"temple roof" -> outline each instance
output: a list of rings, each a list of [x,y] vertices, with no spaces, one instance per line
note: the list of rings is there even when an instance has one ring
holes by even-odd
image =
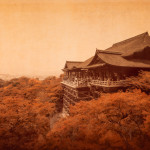
[[[103,66],[106,64],[115,66],[126,67],[148,68],[150,68],[150,37],[148,33],[149,32],[146,32],[141,34],[123,41],[113,44],[112,47],[102,50],[96,49],[96,51],[95,56],[91,57],[83,62],[79,62],[67,61],[64,69],[68,69],[70,70],[78,68],[79,69],[86,68],[90,68]]]
[[[148,33],[149,32],[144,32],[146,33],[143,33],[139,35],[133,37],[123,41],[113,44],[112,47],[108,48],[105,51],[107,52],[108,51],[121,53],[123,57],[124,56],[128,56],[131,55],[136,52],[143,50],[144,48],[148,46],[150,47],[150,37]]]
[[[113,46],[104,50],[100,50],[96,49],[96,54],[99,58],[99,59],[107,64],[117,66],[131,67],[150,68],[150,37],[146,31],[145,33],[141,34],[123,41],[113,44]],[[92,65],[91,63],[90,65]]]
[[[68,70],[75,68],[80,64],[83,62],[75,61],[66,61],[65,66],[63,70],[65,70],[70,69]]]
[[[78,65],[77,64],[77,68],[84,68],[89,65],[92,60],[93,60],[94,56],[91,57]]]
[[[97,54],[99,58],[107,64],[115,66],[127,67],[131,67],[144,68],[150,68],[150,61],[146,63],[143,62],[145,61],[137,61],[133,60],[135,61],[128,60],[124,58],[120,55],[112,54],[103,53],[99,53]]]

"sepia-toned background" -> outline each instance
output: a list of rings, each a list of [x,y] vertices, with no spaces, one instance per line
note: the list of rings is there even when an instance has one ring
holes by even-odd
[[[83,61],[93,55],[96,48],[103,49],[109,47],[114,43],[142,33],[143,32],[150,31],[150,0],[83,0],[0,0],[0,74],[18,75],[35,76],[40,76],[59,75],[64,65],[66,60],[76,60]]]

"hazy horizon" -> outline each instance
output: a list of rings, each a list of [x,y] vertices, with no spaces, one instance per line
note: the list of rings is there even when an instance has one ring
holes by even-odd
[[[150,32],[150,22],[148,18],[150,14],[150,1],[146,0],[94,0],[20,0],[0,0],[0,70],[0,74],[4,74],[26,76],[48,76],[55,75],[57,76],[63,72],[61,70],[64,66],[66,60],[79,61],[83,61],[94,55],[96,48],[104,50],[109,47],[114,43],[118,42],[145,32]]]

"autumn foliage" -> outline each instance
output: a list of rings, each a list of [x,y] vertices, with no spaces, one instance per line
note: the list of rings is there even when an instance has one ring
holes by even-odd
[[[0,149],[4,150],[6,149],[10,150],[14,150],[39,149],[39,145],[43,144],[45,140],[45,136],[50,129],[50,118],[56,113],[60,111],[61,105],[61,88],[60,84],[61,78],[50,77],[45,79],[46,80],[41,81],[37,79],[32,79],[24,77],[13,79],[9,81],[5,81],[1,80],[0,86]]]
[[[54,115],[61,112],[62,105],[62,96],[63,92],[60,85],[61,78],[48,78],[42,81],[36,79],[22,78],[14,79],[10,81],[0,81],[1,86],[0,91],[0,148],[3,150],[76,150],[148,150],[150,146],[150,98],[148,90],[149,90],[150,84],[149,72],[141,72],[137,78],[133,77],[130,81],[130,88],[124,92],[120,91],[115,93],[101,93],[100,99],[88,101],[81,101],[70,107],[70,112],[68,117],[62,118],[51,127],[50,122]]]
[[[52,149],[81,150],[83,149],[88,150],[111,149],[148,149],[150,145],[149,141],[150,141],[150,96],[144,93],[139,90],[133,90],[135,91],[120,92],[112,94],[104,94],[97,100],[88,101],[88,102],[83,101],[79,103],[78,102],[75,106],[71,106],[70,111],[70,116],[67,118],[62,120],[56,124],[52,132],[49,132],[48,137],[49,145],[50,146],[46,148]]]
[[[128,82],[131,86],[132,88],[136,88],[140,89],[145,92],[148,93],[150,93],[150,72],[146,71],[140,71],[138,76],[136,77],[133,76],[133,77],[128,78]]]

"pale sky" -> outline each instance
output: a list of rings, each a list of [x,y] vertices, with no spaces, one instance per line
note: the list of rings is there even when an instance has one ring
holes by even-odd
[[[42,75],[40,76],[58,75],[63,72],[61,70],[64,66],[66,60],[83,61],[94,55],[96,48],[103,49],[110,47],[112,44],[142,33],[148,31],[150,32],[150,0],[83,0],[0,0],[0,74],[21,75]]]

